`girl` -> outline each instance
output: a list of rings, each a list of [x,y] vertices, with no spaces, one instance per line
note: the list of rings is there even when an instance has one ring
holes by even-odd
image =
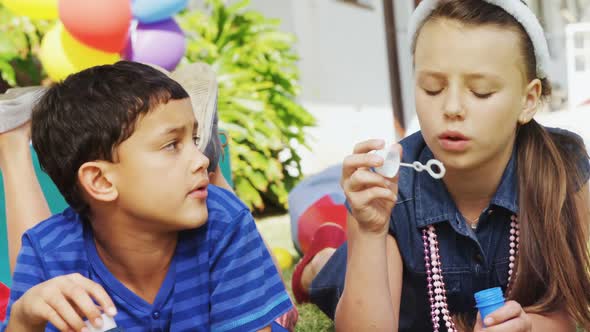
[[[412,29],[416,108],[422,131],[401,141],[404,162],[439,160],[447,167],[443,181],[403,168],[395,179],[384,178],[368,169],[383,164],[383,159],[368,152],[385,147],[383,141],[369,140],[358,144],[344,162],[341,183],[349,204],[347,244],[336,250],[319,246],[304,259],[299,267],[301,277],[293,281],[296,292],[308,296],[335,320],[337,330],[348,331],[384,330],[427,331],[483,330],[482,320],[477,318],[473,293],[500,285],[507,300],[504,306],[485,318],[486,331],[575,331],[575,323],[590,329],[590,286],[588,244],[589,205],[588,182],[590,171],[587,154],[579,137],[563,130],[543,128],[532,118],[550,92],[547,74],[548,51],[540,24],[525,4],[517,0],[424,0],[414,14]],[[315,242],[326,241],[324,236],[316,236]]]

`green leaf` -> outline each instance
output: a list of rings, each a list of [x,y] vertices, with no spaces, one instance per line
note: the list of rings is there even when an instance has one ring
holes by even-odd
[[[230,139],[230,154],[237,195],[252,209],[262,211],[268,207],[286,209],[288,192],[301,178],[301,159],[296,150],[290,147],[290,142],[296,141],[303,146],[310,146],[303,130],[316,124],[313,116],[296,100],[301,90],[299,82],[298,56],[294,48],[296,41],[295,36],[280,30],[281,23],[279,19],[267,17],[249,8],[250,0],[205,0],[206,10],[184,10],[175,17],[186,35],[187,47],[182,63],[190,63],[200,61],[210,64],[217,74],[218,82],[218,107],[220,127],[227,129]],[[54,24],[55,20],[32,20],[12,13],[0,4],[0,70],[2,79],[12,86],[38,84],[46,78],[37,56],[43,36]],[[279,153],[286,149],[290,151],[292,157],[281,163],[278,159]]]

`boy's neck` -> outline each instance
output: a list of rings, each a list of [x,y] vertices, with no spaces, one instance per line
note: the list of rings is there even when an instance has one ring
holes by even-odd
[[[499,156],[477,168],[470,170],[457,170],[448,169],[446,174],[443,180],[451,196],[457,207],[465,219],[472,221],[477,219],[484,209],[488,207],[498,188],[502,179],[503,174],[512,154],[512,148],[506,150]]]
[[[156,234],[152,232],[144,232],[137,230],[126,229],[123,223],[104,223],[94,217],[91,222],[93,229],[95,243],[99,257],[112,274],[129,289],[149,303],[153,303],[158,292],[167,274],[176,249],[178,234],[176,232]],[[97,228],[93,225],[102,225]],[[104,228],[105,224],[110,225]]]

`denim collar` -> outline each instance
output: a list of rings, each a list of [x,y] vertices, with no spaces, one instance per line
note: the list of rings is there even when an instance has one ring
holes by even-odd
[[[458,218],[459,212],[446,187],[442,180],[436,180],[432,178],[426,172],[416,173],[415,189],[416,209],[416,222],[418,228],[423,228],[427,226],[446,221],[453,221]],[[501,207],[508,210],[512,213],[518,213],[518,205],[517,201],[518,197],[517,184],[516,148],[515,146],[507,166],[502,176],[500,184],[489,205]],[[424,164],[429,160],[434,158],[432,151],[426,146],[420,154],[419,161]]]

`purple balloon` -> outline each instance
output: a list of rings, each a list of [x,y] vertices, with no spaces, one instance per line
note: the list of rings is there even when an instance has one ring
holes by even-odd
[[[126,60],[157,65],[171,71],[177,66],[185,53],[186,49],[186,40],[183,32],[176,22],[172,19],[149,24],[139,23],[136,28],[132,29],[128,43],[122,55]]]

